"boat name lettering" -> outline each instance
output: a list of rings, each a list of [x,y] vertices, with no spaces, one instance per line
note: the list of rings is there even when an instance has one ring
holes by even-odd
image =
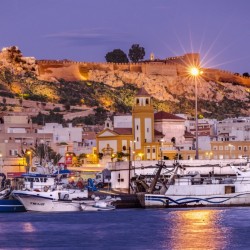
[[[34,202],[30,202],[31,205],[35,205],[44,206],[46,204],[44,203],[40,203]]]

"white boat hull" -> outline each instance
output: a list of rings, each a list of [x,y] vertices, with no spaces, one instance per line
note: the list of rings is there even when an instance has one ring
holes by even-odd
[[[55,200],[48,198],[37,196],[28,195],[16,194],[15,196],[24,206],[27,211],[46,212],[66,212],[79,211],[81,210],[79,202],[67,201]]]
[[[171,186],[165,195],[151,194],[145,194],[145,207],[160,207],[183,206],[196,206],[200,205],[209,206],[222,206],[245,205],[250,205],[250,184],[236,184],[234,185],[203,185],[181,186]],[[225,192],[227,187],[234,187],[234,192],[228,193]]]

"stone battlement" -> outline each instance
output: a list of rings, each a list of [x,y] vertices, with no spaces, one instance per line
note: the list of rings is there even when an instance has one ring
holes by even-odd
[[[186,66],[191,65],[200,66],[200,55],[197,53],[190,53],[182,56],[170,57],[163,60],[158,60],[146,61],[135,63],[119,63],[97,62],[79,62],[67,60],[38,60],[36,61],[38,68],[38,74],[40,79],[53,81],[62,78],[69,81],[89,80],[89,74],[94,71],[111,72],[120,71],[134,73],[142,73],[146,75],[156,75],[177,77],[175,76],[186,74]],[[215,81],[228,81],[228,82],[241,84],[246,86],[250,86],[250,78],[244,77],[236,74],[232,72],[218,69],[204,69],[204,79]]]

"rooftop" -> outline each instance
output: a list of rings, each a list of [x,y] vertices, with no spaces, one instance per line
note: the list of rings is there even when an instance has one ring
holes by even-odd
[[[161,120],[165,119],[172,120],[182,120],[184,121],[185,119],[180,117],[173,114],[168,113],[163,111],[161,111],[154,114],[154,119],[157,120]]]

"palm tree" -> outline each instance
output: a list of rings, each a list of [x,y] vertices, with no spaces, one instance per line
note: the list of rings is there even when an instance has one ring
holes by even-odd
[[[31,148],[33,157],[37,157],[40,164],[44,163],[42,162],[47,162],[52,161],[56,166],[62,157],[60,154],[55,152],[52,148],[45,144],[41,143],[36,145],[35,148]]]

